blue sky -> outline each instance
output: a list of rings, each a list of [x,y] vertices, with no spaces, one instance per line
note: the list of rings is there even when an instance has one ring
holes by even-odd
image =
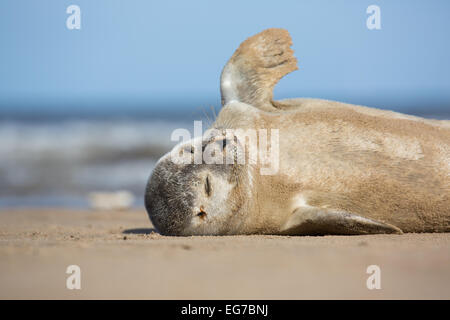
[[[266,28],[279,27],[288,29],[293,37],[295,54],[299,61],[300,69],[281,80],[275,91],[275,98],[298,97],[319,97],[402,111],[413,108],[450,109],[450,1],[391,1],[338,0],[292,1],[222,1],[66,0],[1,0],[0,5],[0,111],[15,109],[31,113],[41,110],[64,112],[76,110],[91,110],[101,112],[112,110],[170,108],[179,109],[220,104],[219,79],[221,69],[242,40]],[[66,9],[71,3],[81,7],[81,30],[67,30],[66,25]],[[381,8],[381,30],[367,30],[366,25],[366,8],[373,3]]]

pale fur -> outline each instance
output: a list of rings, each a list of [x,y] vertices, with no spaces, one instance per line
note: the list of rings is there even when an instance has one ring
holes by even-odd
[[[288,32],[280,29],[268,29],[248,39],[238,48],[224,68],[221,79],[221,88],[223,107],[212,127],[218,129],[279,129],[279,171],[273,175],[260,175],[261,163],[229,166],[199,165],[174,165],[167,156],[160,160],[149,182],[146,197],[146,206],[150,217],[164,233],[185,235],[196,234],[247,234],[258,233],[285,234],[286,227],[304,220],[314,220],[315,213],[321,216],[319,220],[321,232],[333,231],[333,226],[326,225],[329,216],[331,223],[339,222],[340,228],[334,229],[349,234],[395,232],[450,232],[450,121],[431,120],[383,110],[318,99],[290,99],[279,101],[272,101],[272,88],[281,77],[298,68],[290,46],[292,42]],[[190,141],[176,147],[173,151],[192,150]],[[207,177],[212,187],[211,195],[204,192]],[[341,224],[341,219],[347,219],[348,224]],[[200,217],[198,211],[207,213]],[[168,184],[165,179],[175,182]]]
[[[276,103],[272,101],[273,93],[273,88],[278,81],[285,75],[297,69],[297,60],[293,55],[293,50],[289,47],[293,44],[291,38],[286,30],[272,28],[274,29],[268,29],[244,41],[234,53],[222,71],[221,82],[222,104],[224,105],[233,101],[239,101],[247,103],[251,105],[257,105],[261,109],[271,111],[277,108]]]
[[[310,99],[297,99],[283,102],[293,108],[289,111],[266,112],[249,105],[243,107],[241,102],[232,103],[224,107],[214,125],[218,127],[241,127],[273,129],[280,129],[280,168],[277,176],[254,175],[254,187],[247,219],[249,233],[258,232],[276,233],[298,205],[299,196],[303,205],[345,210],[362,216],[394,225],[406,232],[450,231],[450,131],[447,121],[428,120],[415,117],[402,117],[396,113],[374,109],[367,113],[367,108],[330,101]],[[258,165],[248,169],[258,172]]]

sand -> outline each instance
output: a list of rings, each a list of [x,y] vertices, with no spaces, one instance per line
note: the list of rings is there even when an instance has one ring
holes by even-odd
[[[416,234],[394,235],[304,237],[266,236],[184,237],[165,237],[156,233],[144,211],[107,212],[51,209],[50,210],[9,210],[0,212],[0,299],[108,299],[112,298],[137,299],[425,299],[450,299],[450,234]],[[81,269],[81,290],[66,289],[66,267],[77,264]],[[366,285],[368,265],[378,265],[381,270],[381,289],[369,290]]]

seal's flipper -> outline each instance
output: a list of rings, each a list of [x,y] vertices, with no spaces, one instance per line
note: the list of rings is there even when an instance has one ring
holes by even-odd
[[[221,85],[222,105],[234,100],[246,103],[263,110],[268,111],[276,110],[277,106],[272,102],[273,92],[273,87],[282,77],[291,72],[298,69],[297,64],[297,60],[293,55],[293,50],[289,47],[293,44],[291,38],[287,30],[281,29],[267,29],[245,40],[234,53],[222,71],[221,80]]]
[[[318,207],[307,207],[296,208],[282,229],[282,234],[293,235],[352,235],[375,234],[399,234],[403,233],[400,229],[395,226],[347,212],[339,210],[316,208]]]

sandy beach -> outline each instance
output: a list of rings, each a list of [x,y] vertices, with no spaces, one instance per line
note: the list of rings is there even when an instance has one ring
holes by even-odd
[[[5,210],[0,213],[0,299],[7,299],[175,299],[406,299],[450,299],[450,234],[420,234],[356,236],[294,237],[268,236],[181,237],[164,237],[155,232],[144,211],[106,212],[84,210],[41,209],[37,210]],[[81,269],[81,290],[67,290],[66,285],[66,267],[77,264]],[[378,265],[381,270],[381,289],[368,290],[366,286],[367,275],[366,268],[370,265]]]

